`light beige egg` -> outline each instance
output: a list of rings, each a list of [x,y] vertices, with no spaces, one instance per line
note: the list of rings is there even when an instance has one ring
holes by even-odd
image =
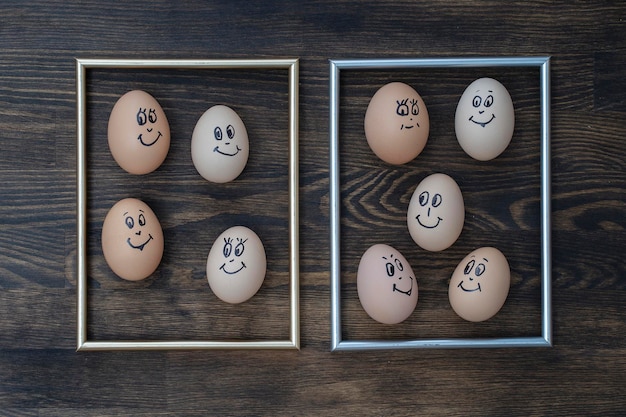
[[[413,313],[418,301],[418,283],[409,262],[397,249],[385,244],[377,244],[370,247],[362,256],[358,267],[357,278],[357,290],[359,299],[364,310],[372,319],[385,324],[395,324],[404,321]]]
[[[452,274],[449,286],[449,301],[454,311],[463,319],[474,322],[478,322],[486,320],[498,313],[504,304],[508,295],[510,287],[510,268],[507,260],[503,253],[494,247],[482,247],[473,251],[462,260]]]
[[[223,301],[233,304],[241,303],[251,298],[261,287],[265,277],[267,264],[264,246],[256,233],[245,226],[235,226],[226,230],[216,239],[211,248],[207,259],[206,270],[208,282],[215,295]]]
[[[455,116],[455,130],[458,142],[464,151],[472,158],[483,161],[494,159],[506,149],[511,141],[513,134],[515,122],[514,106],[508,90],[497,80],[490,78],[480,78],[471,83],[464,91],[458,103]]]
[[[108,125],[108,143],[112,156],[121,168],[132,174],[147,174],[157,169],[165,161],[170,145],[170,128],[166,115],[157,100],[145,91],[135,90],[126,93],[115,104],[110,115]]]
[[[240,175],[247,164],[249,153],[249,141],[246,127],[237,113],[232,109],[224,105],[216,105],[206,111],[197,122],[192,135],[191,148],[191,153],[193,164],[200,175],[207,180],[216,183],[224,183],[232,181]]]
[[[108,212],[102,226],[101,242],[103,254],[107,263],[114,273],[125,280],[136,281],[149,277],[157,268],[161,261],[164,249],[164,241],[162,229],[159,221],[152,209],[144,202],[135,198],[127,198],[117,202]]]
[[[429,133],[429,116],[425,103],[419,94],[409,85],[399,82],[393,82],[383,86],[374,94],[367,108],[364,121],[365,136],[371,149],[379,158],[388,163],[397,165],[407,163],[419,155],[425,147]]]
[[[409,232],[414,241],[422,248],[429,251],[440,251],[446,249],[456,242],[462,231],[465,217],[464,202],[462,193],[457,183],[448,175],[441,173],[435,173],[422,180],[412,195],[407,212],[407,224]]]

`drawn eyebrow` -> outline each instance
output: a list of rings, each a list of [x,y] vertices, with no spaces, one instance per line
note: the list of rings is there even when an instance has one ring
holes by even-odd
[[[487,262],[489,261],[485,258],[482,259],[486,262]]]
[[[488,90],[488,92],[493,92],[493,90]]]
[[[144,213],[144,211],[140,209],[138,210],[143,213]]]
[[[128,212],[124,212],[123,215],[124,216],[128,214]]]

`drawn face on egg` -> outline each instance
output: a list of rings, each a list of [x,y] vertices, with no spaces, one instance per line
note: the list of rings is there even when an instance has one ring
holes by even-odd
[[[139,142],[144,146],[153,146],[163,135],[156,124],[158,120],[156,109],[152,108],[139,108],[136,115],[137,124],[141,133],[139,133],[138,138]]]
[[[127,212],[123,212],[124,222],[129,231],[130,235],[126,240],[127,244],[133,249],[141,251],[153,240],[153,236],[150,232],[150,227],[146,223],[146,217],[144,209],[138,209],[138,212],[134,214]]]
[[[407,213],[407,225],[412,238],[422,248],[431,251],[441,251],[452,245],[460,236],[464,223],[464,202],[460,188],[452,178],[445,174],[437,173],[427,177],[418,185],[411,198]]]
[[[488,259],[483,257],[477,261],[475,255],[471,255],[470,259],[463,270],[463,279],[458,283],[457,288],[458,288],[465,292],[474,292],[476,291],[481,292],[481,285],[479,278],[485,273],[488,262]]]
[[[386,273],[389,278],[392,278],[392,287],[391,285],[392,292],[404,295],[410,297],[413,289],[413,284],[414,278],[410,275],[409,271],[405,271],[402,261],[391,253],[390,255],[382,257]],[[406,285],[408,280],[408,286]]]
[[[418,199],[419,205],[421,208],[416,216],[417,223],[422,227],[428,229],[433,229],[439,226],[443,219],[440,215],[443,215],[442,211],[436,209],[442,204],[443,199],[440,193],[433,192],[432,199],[431,196],[431,192],[425,190],[420,193]]]
[[[224,237],[224,244],[222,252],[224,256],[224,263],[218,268],[228,275],[233,275],[238,273],[247,267],[245,263],[242,259],[245,249],[245,244],[248,239],[237,237],[234,239],[231,237]]]
[[[450,303],[454,311],[462,318],[469,321],[483,321],[489,319],[501,309],[508,295],[510,284],[510,270],[508,262],[503,254],[498,249],[491,247],[482,247],[471,252],[459,263],[451,277],[448,290]]]
[[[239,146],[235,139],[235,129],[230,123],[223,130],[221,126],[216,126],[214,130],[214,137],[216,141],[216,145],[213,151],[221,155],[228,157],[235,157],[242,150]]]
[[[408,131],[411,129],[420,127],[417,118],[419,114],[419,101],[417,95],[405,98],[401,100],[396,100],[397,107],[396,109],[396,113],[400,118],[400,130],[403,131],[403,130]]]
[[[247,164],[249,153],[249,141],[246,128],[242,120],[233,109],[223,105],[216,105],[207,110],[199,119],[193,131],[191,145],[191,152],[193,164],[200,175],[207,180],[216,183],[223,183],[232,181],[240,175]]]
[[[479,89],[472,100],[472,105],[476,112],[470,116],[468,120],[471,122],[484,128],[496,118],[492,107],[494,103],[493,90],[490,89],[484,92]]]

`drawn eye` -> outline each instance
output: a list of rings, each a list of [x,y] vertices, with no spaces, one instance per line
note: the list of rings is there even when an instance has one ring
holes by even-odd
[[[396,268],[400,271],[403,271],[403,266],[400,260],[399,259],[395,259]]]
[[[395,268],[393,264],[389,262],[387,263],[386,264],[386,271],[388,276],[391,277],[393,276],[395,272]]]
[[[493,103],[494,99],[492,95],[489,95],[485,100],[484,104],[486,108],[487,107],[490,107]]]
[[[136,117],[138,125],[141,126],[145,124],[147,120],[146,109],[142,109],[140,107]]]
[[[134,227],[134,221],[132,217],[131,216],[127,216],[129,217],[126,217],[125,222],[128,228],[131,229]]]
[[[232,125],[228,125],[226,129],[226,132],[229,139],[233,139],[235,135],[235,131],[233,126]]]
[[[219,126],[214,129],[214,135],[216,140],[222,140],[223,134],[221,129]]]
[[[230,241],[226,241],[223,250],[223,254],[225,258],[227,258],[231,255],[232,251],[232,245]]]
[[[146,222],[145,219],[144,215],[142,214],[141,213],[138,217],[138,222],[140,226],[144,226]]]
[[[464,274],[467,275],[471,272],[475,264],[475,259],[474,261],[473,259],[469,261],[464,270]]]
[[[235,255],[238,257],[242,255],[244,251],[245,248],[243,242],[241,242],[237,244],[235,248]]]
[[[151,123],[155,123],[157,121],[157,117],[155,109],[150,109],[148,113],[148,119]]]
[[[442,196],[438,193],[434,195],[432,201],[432,205],[433,207],[437,207],[441,204],[442,200]]]
[[[427,191],[423,191],[419,196],[419,203],[421,206],[425,206],[428,202],[429,198],[429,194]]]
[[[408,99],[406,99],[402,101],[397,101],[398,106],[396,112],[397,114],[401,116],[405,116],[409,114],[409,108],[407,104]]]
[[[485,271],[486,268],[484,264],[482,263],[480,263],[476,268],[475,275],[478,276],[482,275]]]
[[[419,113],[419,109],[417,100],[412,100],[411,103],[411,111],[412,115],[418,115]]]
[[[474,107],[479,107],[481,104],[482,100],[480,96],[475,96],[472,103]]]

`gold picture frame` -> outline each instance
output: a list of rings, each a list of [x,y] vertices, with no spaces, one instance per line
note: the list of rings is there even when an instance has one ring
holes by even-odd
[[[144,60],[122,59],[84,59],[76,58],[77,119],[77,291],[77,351],[135,350],[236,349],[300,349],[299,298],[299,267],[298,160],[299,60],[295,58],[285,59],[225,59],[203,60],[188,59]],[[88,339],[87,250],[87,198],[88,192],[87,167],[87,75],[89,69],[194,69],[219,70],[248,69],[269,70],[283,69],[288,71],[289,151],[289,287],[289,340],[238,340],[234,341],[206,340],[92,340]]]

